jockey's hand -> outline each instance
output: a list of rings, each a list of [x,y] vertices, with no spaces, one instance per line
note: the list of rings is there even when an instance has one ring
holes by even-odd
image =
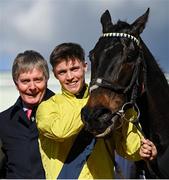
[[[141,146],[140,151],[139,153],[142,158],[142,159],[147,160],[153,160],[155,159],[157,155],[157,151],[156,147],[153,142],[152,142],[148,139],[141,139]]]

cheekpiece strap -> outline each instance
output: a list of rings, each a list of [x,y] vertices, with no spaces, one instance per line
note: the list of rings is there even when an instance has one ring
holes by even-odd
[[[129,34],[123,33],[115,33],[111,32],[113,33],[103,33],[103,36],[101,37],[121,37],[128,38],[134,41],[134,43],[135,41],[138,46],[140,45],[140,41],[135,37]]]

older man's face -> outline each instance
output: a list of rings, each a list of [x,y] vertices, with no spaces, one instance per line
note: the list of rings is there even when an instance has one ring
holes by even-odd
[[[37,105],[41,102],[44,95],[46,91],[47,85],[47,81],[42,70],[34,68],[31,71],[20,73],[18,78],[16,82],[16,86],[19,92],[22,99],[22,100],[26,106],[31,107],[35,105]]]

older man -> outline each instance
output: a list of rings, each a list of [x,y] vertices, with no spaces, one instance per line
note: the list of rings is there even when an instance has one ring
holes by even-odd
[[[23,53],[18,54],[14,61],[12,69],[12,74],[14,82],[18,91],[20,95],[15,104],[0,114],[0,136],[2,143],[2,148],[6,158],[5,170],[3,178],[14,179],[36,179],[45,178],[45,173],[42,165],[41,158],[39,150],[38,141],[38,131],[36,125],[35,114],[37,107],[41,101],[45,100],[52,96],[53,92],[47,89],[47,84],[49,77],[49,72],[48,68],[47,63],[40,53],[36,52],[31,50],[32,51],[26,51]]]

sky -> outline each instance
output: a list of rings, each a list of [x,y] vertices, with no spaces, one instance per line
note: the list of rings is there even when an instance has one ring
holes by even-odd
[[[75,42],[81,44],[85,51],[87,62],[89,52],[94,46],[102,33],[100,18],[107,8],[111,15],[113,23],[115,23],[119,20],[126,21],[129,23],[133,23],[138,17],[145,13],[148,7],[150,7],[150,13],[148,22],[141,36],[144,41],[165,73],[169,73],[169,0],[0,0],[0,71],[11,70],[13,61],[17,54],[26,50],[35,50],[41,53],[45,58],[48,61],[50,54],[56,45],[65,42]]]

